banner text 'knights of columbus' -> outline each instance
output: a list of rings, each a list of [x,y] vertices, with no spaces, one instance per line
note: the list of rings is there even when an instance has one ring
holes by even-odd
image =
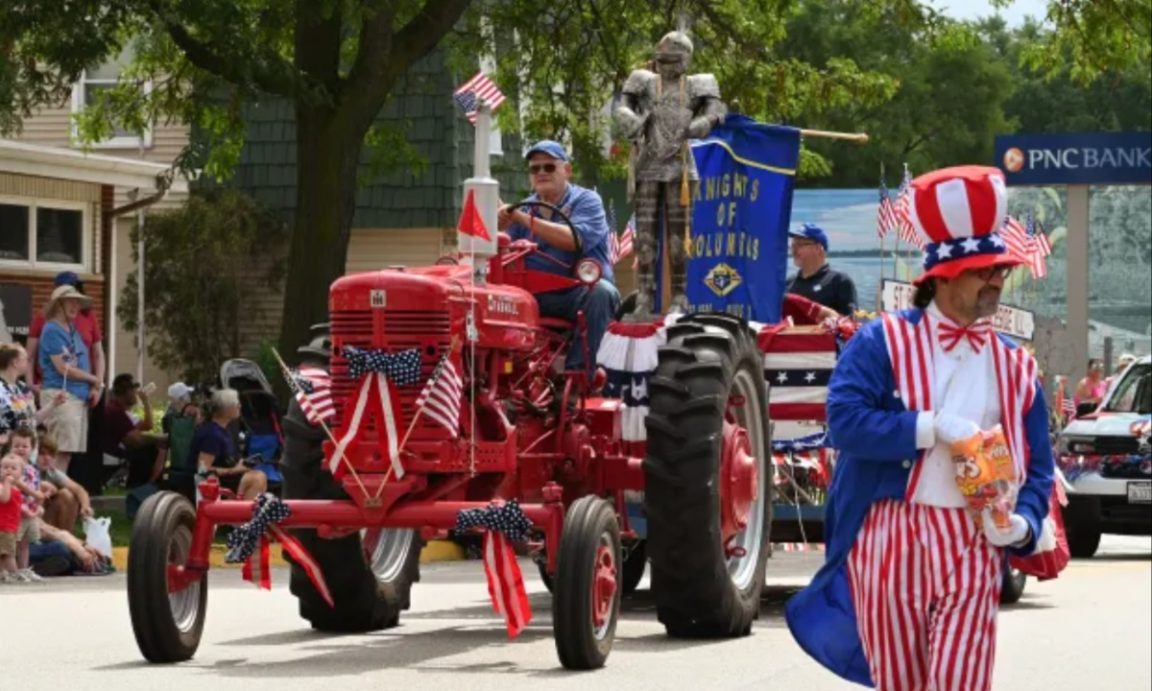
[[[794,128],[766,125],[740,115],[732,115],[707,138],[691,144],[700,179],[694,195],[691,228],[692,250],[687,269],[687,298],[694,312],[727,312],[756,322],[771,323],[779,322],[787,272],[788,235],[795,175],[799,159],[800,132]]]

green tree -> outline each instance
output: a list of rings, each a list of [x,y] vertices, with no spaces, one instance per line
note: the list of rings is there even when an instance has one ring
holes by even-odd
[[[232,190],[213,190],[194,193],[181,209],[150,215],[145,236],[145,280],[147,287],[144,317],[150,354],[161,367],[180,371],[192,381],[212,380],[223,360],[250,354],[242,352],[241,326],[257,316],[248,292],[259,283],[276,291],[283,280],[284,258],[269,257],[268,247],[283,247],[289,231],[285,225],[244,195]],[[137,330],[137,275],[130,273],[118,316],[129,329]],[[132,232],[133,259],[138,261],[138,228]]]
[[[380,109],[410,66],[438,45],[472,0],[143,0],[78,0],[61,3],[20,1],[0,3],[0,132],[11,131],[38,106],[61,101],[84,69],[118,55],[129,45],[136,57],[118,85],[88,109],[81,125],[89,140],[109,134],[113,123],[139,131],[147,122],[174,118],[192,125],[204,136],[204,146],[187,151],[182,166],[225,178],[237,160],[245,138],[240,106],[263,93],[289,98],[296,106],[297,197],[280,342],[293,347],[305,339],[309,325],[326,317],[328,284],[344,271],[360,157]]]
[[[906,162],[913,173],[953,164],[991,160],[994,135],[1007,129],[1002,106],[1011,93],[1011,73],[1005,61],[981,38],[971,25],[930,14],[918,22],[899,22],[867,5],[846,0],[819,0],[804,3],[789,23],[783,51],[815,65],[849,54],[862,69],[888,76],[894,83],[894,96],[878,103],[859,100],[794,115],[810,126],[838,130],[864,130],[871,136],[868,146],[858,149],[835,142],[813,141],[809,145],[831,162],[831,175],[821,183],[846,187],[875,185],[882,164],[892,175]]]

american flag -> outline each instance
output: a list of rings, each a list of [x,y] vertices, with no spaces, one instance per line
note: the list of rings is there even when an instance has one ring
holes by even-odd
[[[416,409],[448,430],[454,435],[458,435],[460,410],[463,387],[462,381],[446,351],[437,365],[415,402]]]
[[[493,111],[504,102],[505,97],[496,85],[481,70],[456,90],[453,95],[454,99],[464,112],[469,122],[474,124],[476,120],[478,107],[481,100],[488,104]]]
[[[897,193],[897,200],[894,206],[895,224],[898,236],[902,240],[919,248],[923,249],[923,242],[916,231],[911,219],[912,190],[911,185],[912,178],[907,166],[905,166],[903,178]]]
[[[877,234],[880,239],[884,238],[896,225],[896,215],[892,200],[887,188],[884,180],[882,178],[879,188],[879,204],[877,214]]]
[[[1005,220],[1000,233],[1007,247],[1009,254],[1025,260],[1029,259],[1031,252],[1030,246],[1032,243],[1025,230],[1018,220],[1008,215]]]
[[[634,251],[635,219],[634,214],[629,220],[623,232],[617,233],[615,227],[614,211],[610,210],[609,217],[609,262],[614,265]]]
[[[1029,241],[1028,247],[1029,251],[1029,268],[1034,279],[1043,278],[1047,273],[1047,258],[1051,253],[1051,244],[1039,224],[1034,218],[1030,211],[1026,220],[1025,231]]]
[[[308,421],[315,426],[326,422],[335,415],[335,407],[331,387],[331,379],[328,372],[317,367],[305,366],[296,371],[291,372],[288,382],[301,409]]]

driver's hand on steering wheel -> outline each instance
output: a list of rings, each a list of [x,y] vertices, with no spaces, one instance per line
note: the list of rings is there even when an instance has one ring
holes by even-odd
[[[512,205],[506,204],[499,200],[498,217],[498,229],[502,231],[506,230],[513,223],[513,218]]]

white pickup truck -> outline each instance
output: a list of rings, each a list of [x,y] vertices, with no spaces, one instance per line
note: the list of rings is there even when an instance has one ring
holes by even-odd
[[[1089,558],[1097,551],[1102,534],[1152,535],[1152,447],[1149,442],[1152,431],[1152,357],[1146,356],[1132,364],[1118,376],[1095,411],[1071,422],[1059,436],[1057,463],[1072,486],[1064,516],[1071,554],[1075,557]]]

